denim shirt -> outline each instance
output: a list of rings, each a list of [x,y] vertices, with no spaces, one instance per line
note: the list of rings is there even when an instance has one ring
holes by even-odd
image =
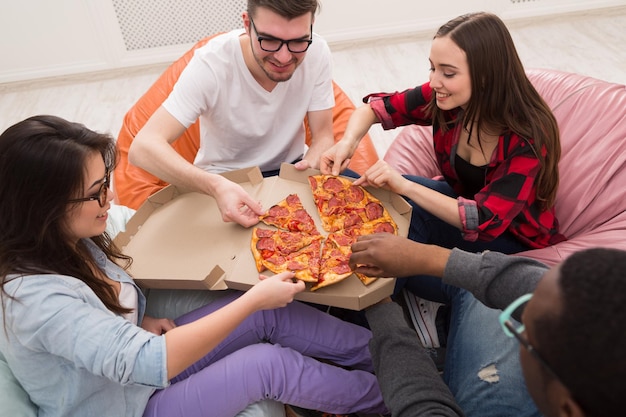
[[[142,416],[149,398],[155,390],[170,385],[167,376],[165,338],[146,331],[107,309],[91,289],[81,281],[68,275],[42,274],[15,278],[5,285],[6,292],[17,299],[13,300],[3,295],[4,310],[0,309],[0,317],[6,326],[0,330],[0,349],[14,374],[39,409],[39,416],[85,417],[90,416]],[[138,310],[139,324],[143,318],[146,301],[143,294],[124,270],[106,258],[105,254],[89,239],[84,242],[93,254],[99,267],[113,280],[132,283],[138,291]]]

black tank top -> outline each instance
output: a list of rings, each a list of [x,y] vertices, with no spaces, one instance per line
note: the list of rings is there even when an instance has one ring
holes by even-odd
[[[486,179],[486,170],[488,165],[478,166],[472,165],[457,154],[455,154],[455,170],[464,190],[463,197],[473,199],[476,193],[484,187]]]

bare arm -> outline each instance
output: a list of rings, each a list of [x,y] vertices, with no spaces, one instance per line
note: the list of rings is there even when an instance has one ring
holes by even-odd
[[[376,187],[383,187],[409,198],[422,208],[444,221],[462,231],[462,226],[457,199],[445,195],[437,191],[413,182],[405,178],[385,161],[380,160],[366,171],[365,174],[354,182],[355,185],[368,185]]]
[[[320,161],[320,169],[322,173],[327,174],[337,175],[347,167],[353,154],[364,135],[368,132],[372,125],[380,122],[368,103],[356,109],[351,115],[345,130],[343,138],[323,154]]]
[[[282,307],[293,301],[294,296],[305,289],[305,284],[301,281],[293,282],[294,273],[287,272],[263,279],[240,297],[229,304],[210,314],[194,322],[173,328],[165,334],[166,342],[168,379],[172,378],[211,351],[247,317],[257,311]]]
[[[308,150],[304,156],[302,161],[296,164],[296,168],[300,169],[313,168],[318,169],[320,165],[320,159],[323,152],[333,146],[334,142],[332,108],[325,110],[309,112],[307,115],[312,138],[310,145]]]
[[[185,160],[171,145],[186,129],[183,125],[161,106],[150,118],[143,128],[138,132],[129,149],[129,162],[151,173],[164,181],[184,188],[213,196],[216,200],[224,221],[234,221],[246,227],[252,226],[258,222],[258,217],[263,211],[260,203],[252,199],[250,195],[240,186],[226,179],[222,176],[204,171]]]
[[[214,195],[217,175],[208,173],[185,160],[171,145],[179,136],[183,134],[186,128],[161,105],[155,112],[135,137],[129,149],[129,162],[151,173],[166,182],[192,190]]]

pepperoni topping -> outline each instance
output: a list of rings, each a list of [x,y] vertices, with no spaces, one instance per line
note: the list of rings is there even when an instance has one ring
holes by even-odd
[[[304,269],[307,267],[304,264],[294,259],[293,259],[289,261],[286,266],[288,270],[299,270]]]
[[[272,239],[268,237],[262,237],[257,241],[256,246],[259,251],[275,251],[276,247],[275,246],[275,241]]]
[[[383,223],[377,224],[374,229],[375,234],[376,233],[389,233],[393,234],[395,233],[395,229],[389,222],[385,222]]]
[[[270,262],[275,265],[280,265],[284,264],[286,259],[284,256],[280,255],[274,255],[272,256],[264,257],[264,259]]]
[[[298,244],[303,241],[303,237],[301,234],[287,233],[281,233],[280,236],[284,243],[288,245]]]
[[[332,267],[332,272],[336,273],[337,274],[343,274],[351,271],[349,264],[343,263]]]
[[[289,212],[288,208],[279,205],[275,205],[271,207],[270,207],[267,212],[268,217],[284,217],[289,215]]]
[[[342,181],[334,177],[331,177],[326,180],[323,185],[323,189],[330,192],[337,193],[341,192],[344,188]]]
[[[295,220],[306,223],[313,221],[312,220],[310,216],[306,211],[305,209],[299,209],[295,211],[294,211],[293,215],[292,215]]]
[[[318,186],[316,178],[312,176],[309,176],[308,178],[311,189],[314,191],[318,188]]]
[[[351,203],[357,203],[363,200],[364,196],[364,193],[362,188],[358,186],[351,185],[345,192],[345,197],[346,202]]]
[[[350,246],[354,241],[354,239],[350,236],[343,234],[337,234],[333,236],[336,243],[341,246]]]
[[[300,200],[297,194],[289,194],[286,199],[287,205],[292,206],[300,206],[302,205]]]
[[[341,207],[342,205],[342,201],[338,198],[336,196],[332,196],[329,200],[328,198],[327,207],[330,208]]]
[[[255,232],[258,238],[262,238],[269,237],[273,236],[274,232],[272,230],[266,229],[257,228]]]
[[[381,204],[376,202],[371,202],[366,205],[365,210],[368,219],[370,220],[374,220],[379,218],[383,216],[384,210]]]
[[[347,215],[344,219],[344,228],[348,228],[363,223],[363,219],[357,214],[356,213],[352,213]]]

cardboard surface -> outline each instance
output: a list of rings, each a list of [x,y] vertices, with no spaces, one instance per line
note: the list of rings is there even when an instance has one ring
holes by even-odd
[[[186,191],[174,186],[168,186],[148,199],[128,222],[126,230],[116,237],[115,243],[134,260],[129,271],[139,285],[149,288],[192,289],[223,290],[227,288],[246,290],[258,282],[258,275],[250,248],[252,228],[247,229],[237,224],[223,222],[214,199],[204,194]],[[304,206],[314,219],[319,230],[324,235],[308,181],[308,176],[319,174],[317,170],[298,171],[291,164],[283,164],[279,176],[264,179],[258,167],[235,171],[223,175],[238,183],[267,208],[280,201],[293,192],[298,194]],[[378,279],[367,287],[353,274],[340,283],[311,292],[309,282],[306,290],[295,297],[299,300],[351,309],[360,310],[391,294],[395,283],[395,279]],[[397,224],[401,236],[407,236],[412,207],[401,197],[381,189],[367,189],[381,200]],[[258,227],[273,228],[259,222]]]

